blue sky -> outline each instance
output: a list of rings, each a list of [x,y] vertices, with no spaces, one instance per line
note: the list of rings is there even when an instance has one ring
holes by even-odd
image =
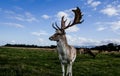
[[[112,42],[119,44],[120,44],[120,1],[118,0],[1,0],[0,5],[0,45],[3,45],[7,43],[16,44],[25,44],[43,45],[51,45],[56,44],[55,42],[51,41],[48,39],[55,31],[51,26],[53,22],[58,22],[56,23],[60,24],[60,20],[63,15],[64,15],[67,20],[68,18],[68,22],[73,20],[73,14],[71,11],[71,10],[78,6],[82,11],[84,15],[83,17],[84,21],[82,24],[79,24],[70,28],[66,30],[67,34],[68,43],[72,45],[86,46],[93,45],[101,45],[106,44]]]

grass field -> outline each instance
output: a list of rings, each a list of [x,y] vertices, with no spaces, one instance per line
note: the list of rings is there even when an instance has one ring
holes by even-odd
[[[8,48],[0,47],[0,76],[62,76],[60,63],[58,59],[57,53],[56,52],[52,52],[44,49],[45,50],[37,49],[13,48]],[[77,58],[74,64],[73,65],[73,76],[120,76],[120,53],[112,53],[108,54],[98,54],[96,58],[94,59],[90,56],[86,54],[87,55],[77,55]]]

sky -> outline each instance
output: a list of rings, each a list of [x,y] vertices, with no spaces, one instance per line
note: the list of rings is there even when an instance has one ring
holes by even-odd
[[[67,39],[69,44],[71,45],[82,46],[104,45],[112,42],[113,43],[120,44],[120,0],[0,0],[0,45],[4,45],[8,43],[13,44],[25,44],[43,46],[56,45],[56,42],[52,41],[51,42],[48,38],[55,33],[55,30],[51,27],[52,23],[57,22],[57,23],[60,27],[60,21],[62,16],[66,16],[65,17],[67,20],[66,24],[70,21],[72,21],[74,17],[74,15],[72,11],[71,10],[77,8],[75,7],[79,7],[81,9],[83,16],[84,22],[81,24],[76,25],[67,29],[66,32]]]

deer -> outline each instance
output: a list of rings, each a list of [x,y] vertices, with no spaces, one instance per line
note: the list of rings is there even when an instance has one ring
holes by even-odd
[[[84,20],[82,20],[82,16],[83,16],[81,11],[79,7],[77,7],[77,8],[72,10],[72,12],[73,12],[75,17],[74,18],[73,22],[70,21],[66,26],[66,23],[67,19],[64,19],[64,16],[62,16],[61,21],[61,27],[58,26],[56,22],[52,24],[52,27],[56,30],[55,33],[56,34],[54,34],[50,37],[48,38],[52,41],[56,41],[57,43],[57,51],[59,56],[60,64],[61,62],[62,72],[62,76],[72,76],[72,66],[76,58],[76,50],[73,46],[69,45],[67,41],[66,34],[65,30],[68,28],[73,26],[77,24],[81,24]],[[65,67],[67,64],[66,73],[65,72]]]

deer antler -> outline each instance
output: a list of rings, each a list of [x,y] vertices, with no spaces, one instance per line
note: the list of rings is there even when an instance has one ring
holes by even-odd
[[[54,23],[52,23],[52,27],[56,30],[58,29],[54,26]]]
[[[65,24],[67,20],[68,19],[64,20],[64,15],[61,20],[61,29],[64,29],[65,28]]]
[[[81,21],[83,15],[82,14],[81,10],[80,10],[78,6],[76,10],[71,10],[74,12],[75,16],[73,22],[71,24],[71,21],[69,22],[67,26],[65,26],[65,22],[68,20],[64,20],[64,16],[62,17],[61,22],[61,28],[63,29],[67,29],[67,28],[72,26],[76,24],[81,24],[84,20]]]
[[[55,27],[53,22],[52,27],[56,30],[60,30],[62,29],[58,26],[56,22],[55,23]]]

